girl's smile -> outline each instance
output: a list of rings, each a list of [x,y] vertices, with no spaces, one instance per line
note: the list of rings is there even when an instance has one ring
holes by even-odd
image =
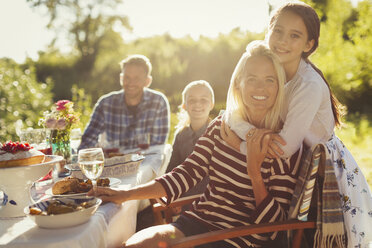
[[[287,76],[287,80],[290,80],[294,75],[293,73],[297,71],[297,68],[303,52],[307,52],[313,47],[314,41],[312,40],[308,41],[308,35],[306,27],[301,17],[296,14],[290,11],[286,11],[280,15],[274,24],[269,31],[269,45],[272,51],[278,55],[285,69]]]

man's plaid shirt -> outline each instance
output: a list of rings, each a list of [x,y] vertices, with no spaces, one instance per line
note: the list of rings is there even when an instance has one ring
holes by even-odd
[[[150,133],[150,145],[163,144],[167,141],[170,125],[170,110],[168,101],[164,94],[144,87],[143,98],[138,106],[135,115],[130,113],[124,100],[124,91],[115,91],[101,97],[96,104],[89,123],[82,137],[82,141],[79,149],[97,146],[99,135],[105,133],[107,142],[114,141],[119,141],[122,148],[126,149],[137,148],[137,143],[135,138],[137,133]]]

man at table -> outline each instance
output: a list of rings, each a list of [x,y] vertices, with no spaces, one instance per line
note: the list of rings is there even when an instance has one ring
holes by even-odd
[[[148,88],[152,81],[151,72],[152,66],[148,58],[142,55],[132,55],[121,61],[120,65],[122,70],[120,74],[120,83],[124,89],[112,92],[101,97],[96,104],[92,115],[83,135],[79,149],[98,146],[98,142],[99,136],[102,135],[103,143],[109,146],[120,146],[121,148],[128,149],[136,148],[138,144],[137,137],[142,133],[148,133],[150,137],[150,145],[163,144],[167,141],[170,125],[170,110],[168,101],[164,94]]]

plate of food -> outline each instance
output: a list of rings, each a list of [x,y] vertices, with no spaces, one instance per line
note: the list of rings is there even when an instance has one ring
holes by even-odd
[[[67,177],[57,182],[50,188],[45,191],[45,194],[56,197],[69,197],[82,196],[86,195],[88,191],[92,188],[92,183],[89,179],[85,180],[75,177]],[[120,184],[122,180],[115,178],[98,178],[97,181],[97,186],[108,187],[113,187]]]
[[[24,213],[41,228],[62,228],[74,226],[87,222],[90,218],[96,211],[99,206],[102,202],[102,200],[98,198],[94,197],[75,197],[71,198],[58,198],[37,202],[39,203],[32,204],[24,208]]]

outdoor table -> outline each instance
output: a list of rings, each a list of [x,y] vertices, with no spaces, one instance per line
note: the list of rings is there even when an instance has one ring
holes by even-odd
[[[46,229],[37,227],[35,223],[30,220],[26,217],[8,218],[0,218],[0,247],[5,247],[14,248],[19,247],[38,248],[42,247],[59,248],[75,248],[88,247],[86,248],[116,247],[135,233],[136,227],[136,218],[140,205],[140,201],[134,200],[125,202],[121,205],[116,205],[113,203],[107,203],[100,206],[96,212],[87,223],[73,227],[57,229]],[[149,153],[139,167],[137,174],[120,178],[122,183],[117,187],[123,189],[145,183],[160,175],[164,172],[169,161],[172,150],[171,144],[152,146],[145,153]]]

